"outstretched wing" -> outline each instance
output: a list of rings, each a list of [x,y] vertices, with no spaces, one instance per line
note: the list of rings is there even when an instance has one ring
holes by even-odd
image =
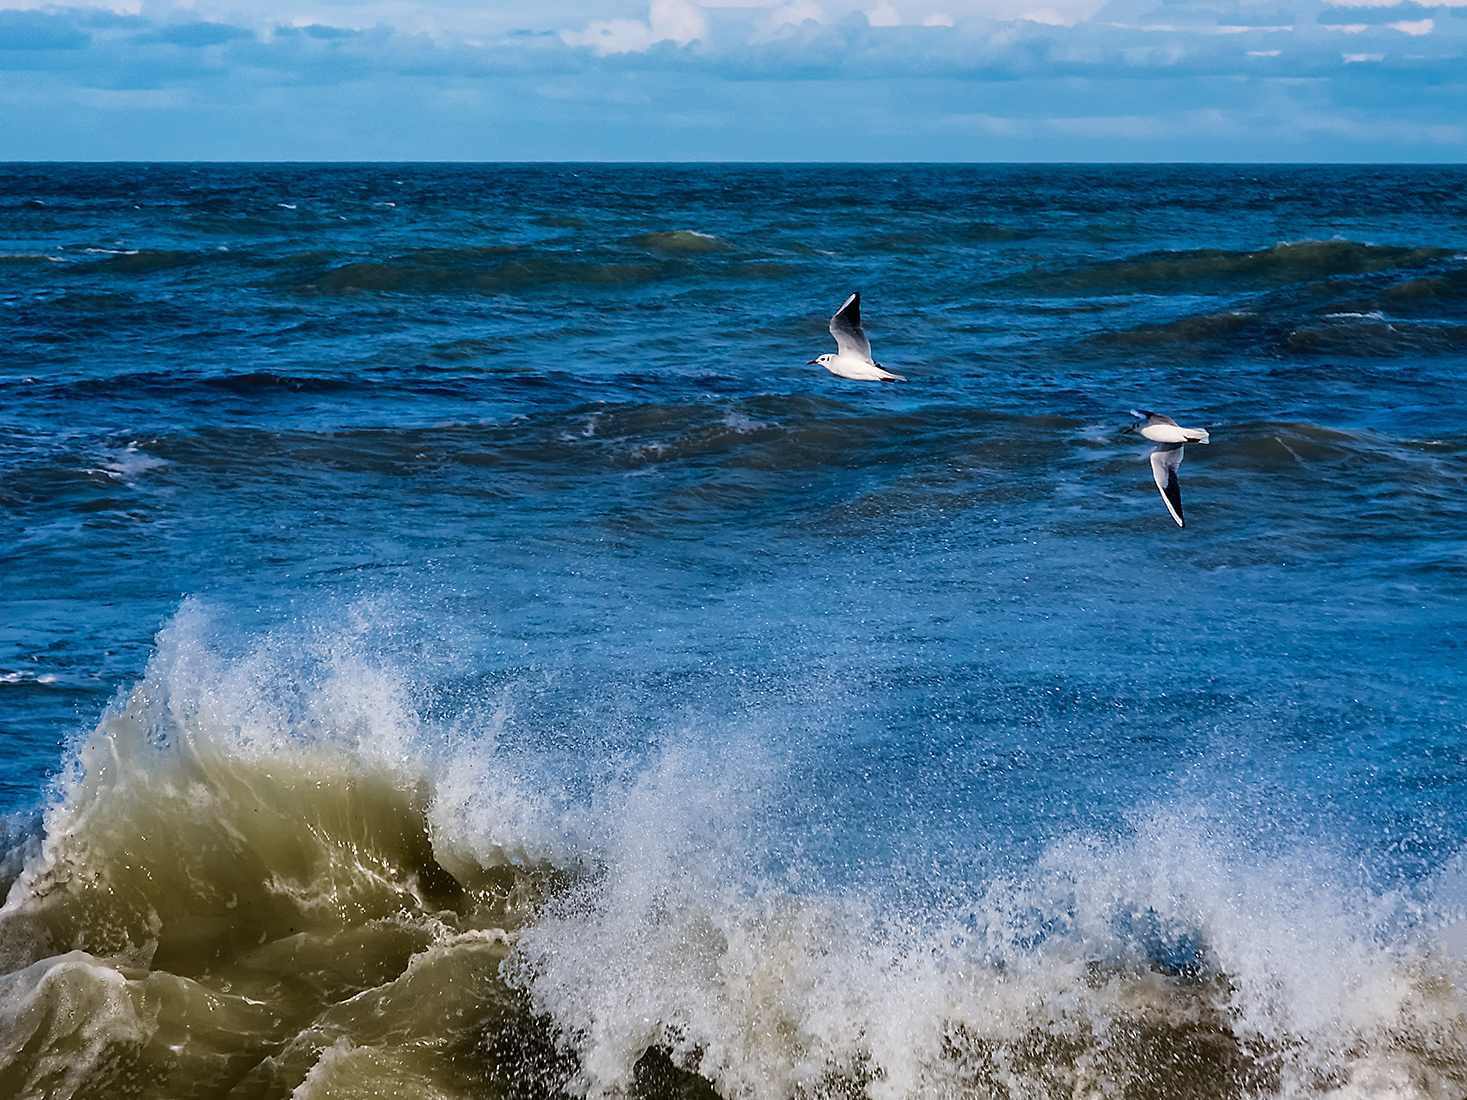
[[[871,360],[871,351],[869,342],[861,325],[860,310],[860,291],[851,294],[847,300],[831,319],[829,329],[837,344],[839,355],[852,355]]]
[[[1161,443],[1149,457],[1155,482],[1172,517],[1180,528],[1184,526],[1180,485],[1177,475],[1177,470],[1182,461],[1184,446],[1180,443]]]

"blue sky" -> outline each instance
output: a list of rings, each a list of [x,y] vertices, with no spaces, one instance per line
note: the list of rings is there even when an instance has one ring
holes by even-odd
[[[108,0],[67,6],[0,0],[0,160],[138,160],[1391,161],[1467,161],[1467,0],[1428,4],[1407,0],[748,0],[553,0],[516,4],[447,0]]]

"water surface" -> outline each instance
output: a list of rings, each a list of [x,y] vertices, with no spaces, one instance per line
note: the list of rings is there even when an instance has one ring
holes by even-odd
[[[1467,1096],[1463,969],[1467,587],[1467,170],[1459,167],[10,165],[0,170],[0,502],[6,513],[0,646],[4,908],[0,912],[0,1092],[27,1097],[605,1096],[852,1097]],[[1168,518],[1127,409],[1156,409],[1212,433],[1181,466],[1187,528]],[[806,362],[832,347],[827,317],[856,288],[876,354],[906,385],[838,380]]]

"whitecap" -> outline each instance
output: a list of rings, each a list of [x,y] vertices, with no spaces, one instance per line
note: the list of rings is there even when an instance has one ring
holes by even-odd
[[[148,454],[139,449],[137,441],[133,441],[99,471],[115,479],[129,484],[148,471],[169,465],[168,461]]]

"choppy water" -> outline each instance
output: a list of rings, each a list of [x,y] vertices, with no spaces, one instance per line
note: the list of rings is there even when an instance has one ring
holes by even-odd
[[[733,1100],[1078,1097],[1467,1097],[1467,696],[1467,168],[1214,167],[8,166],[0,170],[0,501],[6,513],[0,622],[0,883],[0,1094],[28,1097],[723,1097]],[[1168,519],[1126,409],[1157,409],[1212,433],[1182,464],[1187,528]],[[877,358],[911,380],[900,387],[841,381],[806,362],[829,349],[828,314],[858,287]]]

